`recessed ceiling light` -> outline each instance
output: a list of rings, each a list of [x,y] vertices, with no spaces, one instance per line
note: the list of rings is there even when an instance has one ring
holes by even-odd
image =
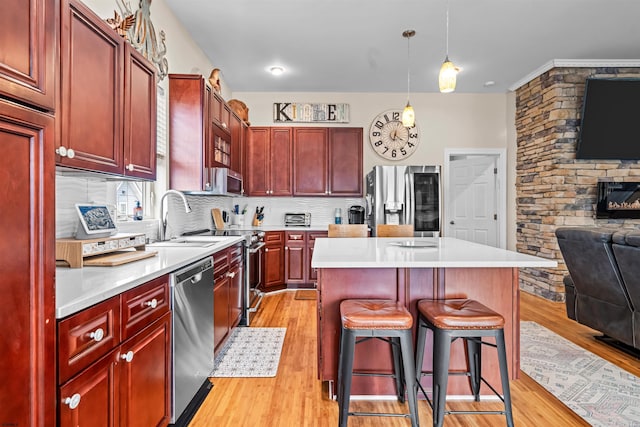
[[[485,87],[490,87],[495,85],[495,81],[493,81],[489,80],[491,81],[487,81],[482,85]]]
[[[272,75],[277,76],[278,76],[284,73],[284,68],[279,66],[274,66],[269,68],[269,71]]]

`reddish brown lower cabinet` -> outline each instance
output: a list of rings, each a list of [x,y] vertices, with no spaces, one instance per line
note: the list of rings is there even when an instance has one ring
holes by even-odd
[[[159,426],[167,425],[170,420],[171,359],[169,350],[171,345],[171,314],[167,313],[161,319],[126,342],[120,348],[119,372],[120,414],[119,421],[121,426],[136,427]],[[132,355],[131,361],[128,360],[128,355]]]
[[[109,427],[118,426],[116,409],[118,405],[119,394],[113,391],[119,390],[117,370],[117,363],[118,351],[113,351],[106,356],[102,358],[61,387],[59,393],[60,406],[59,413],[59,427],[84,426]]]
[[[311,263],[312,261],[314,248],[316,239],[319,238],[327,237],[328,233],[325,231],[315,231],[313,232],[308,232],[307,241],[307,262],[308,282],[314,284],[314,287],[317,287],[318,274],[316,269],[312,268]]]
[[[273,231],[265,233],[264,242],[265,240],[264,261],[264,268],[263,287],[265,291],[270,291],[285,288],[285,278],[284,231]]]
[[[171,315],[168,298],[169,292],[168,276],[163,276],[66,318],[58,322],[59,372],[58,414],[60,427],[95,426],[123,426],[132,427],[165,426],[170,422],[171,358]]]
[[[238,325],[240,321],[242,312],[242,294],[244,275],[244,270],[243,253],[244,249],[242,244],[237,245],[222,250],[214,254],[214,347],[214,352],[219,351],[229,336],[232,329]]]
[[[294,232],[285,232],[285,279],[287,286],[307,283],[307,255],[306,250],[307,238],[307,232],[303,231],[298,231]]]
[[[214,322],[214,353],[222,348],[222,346],[229,334],[231,328],[229,320],[230,289],[229,266],[229,249],[224,249],[214,253],[214,310],[213,314]]]
[[[242,294],[244,278],[244,262],[243,258],[244,254],[244,249],[243,245],[236,245],[230,249],[229,256],[230,262],[229,275],[229,320],[230,328],[233,328],[239,324],[242,315],[243,301],[243,296]]]
[[[213,315],[214,319],[214,352],[219,350],[229,334],[230,328],[228,311],[229,303],[229,279],[226,275],[214,278],[214,311]]]
[[[3,154],[0,158],[0,180],[3,186],[0,196],[2,211],[3,237],[0,241],[0,293],[4,302],[0,311],[3,324],[2,338],[0,338],[0,364],[2,371],[2,385],[0,389],[0,425],[44,427],[55,425],[55,282],[55,212],[54,118],[50,115],[0,99],[0,144]]]

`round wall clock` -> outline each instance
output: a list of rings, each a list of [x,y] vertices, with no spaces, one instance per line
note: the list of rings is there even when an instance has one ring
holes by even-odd
[[[382,112],[375,117],[371,125],[369,133],[370,144],[376,153],[382,157],[389,160],[401,160],[407,158],[417,149],[419,142],[419,130],[416,123],[413,127],[408,128],[403,126],[401,121],[402,111],[393,109]]]

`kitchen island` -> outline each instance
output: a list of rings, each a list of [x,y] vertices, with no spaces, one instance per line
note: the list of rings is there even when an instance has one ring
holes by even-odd
[[[319,238],[316,242],[311,266],[318,270],[318,379],[330,382],[329,392],[332,396],[336,389],[340,330],[339,303],[345,299],[357,298],[398,300],[404,303],[415,319],[417,319],[417,303],[420,299],[473,298],[504,316],[508,364],[511,380],[519,377],[519,300],[518,267],[551,268],[558,266],[555,261],[451,238]],[[387,344],[377,340],[370,340],[357,346],[353,370],[392,372],[391,353]],[[353,377],[352,393],[358,395],[394,396],[395,390],[392,379],[377,377]],[[500,392],[499,370],[495,350],[483,348],[482,375]],[[466,360],[462,342],[458,341],[453,344],[451,352],[451,370],[466,369]],[[467,377],[450,376],[448,392],[452,395],[469,395],[469,389]],[[431,370],[431,335],[428,335],[424,370]],[[491,394],[490,390],[483,384],[480,394]],[[430,378],[426,377],[422,381],[428,390]]]

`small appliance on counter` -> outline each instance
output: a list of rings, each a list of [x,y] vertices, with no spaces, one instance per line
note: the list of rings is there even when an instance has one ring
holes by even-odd
[[[284,222],[285,226],[302,226],[311,227],[311,214],[307,212],[308,213],[284,213]]]
[[[354,205],[349,208],[348,215],[348,220],[349,224],[364,224],[365,218],[365,214],[364,207],[358,205]]]

